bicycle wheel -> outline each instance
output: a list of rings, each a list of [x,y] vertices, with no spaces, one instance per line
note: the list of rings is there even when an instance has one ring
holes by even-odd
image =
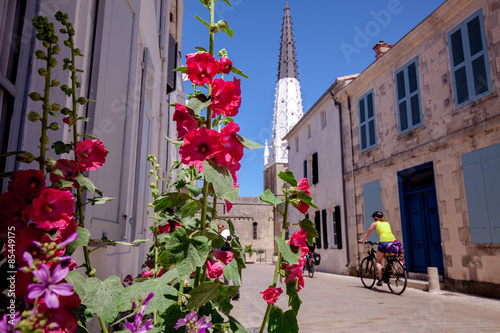
[[[388,265],[392,266],[390,268],[390,274],[388,284],[387,282],[389,288],[393,294],[398,295],[402,294],[406,288],[407,284],[407,273],[404,267],[399,261],[395,260],[391,260]]]
[[[374,263],[374,261],[368,257],[366,257],[362,260],[360,268],[360,274],[361,280],[364,286],[365,287],[370,289],[374,286],[376,278],[376,271]]]
[[[314,263],[312,259],[312,258],[309,259],[308,270],[308,276],[311,278],[313,278],[314,272]]]

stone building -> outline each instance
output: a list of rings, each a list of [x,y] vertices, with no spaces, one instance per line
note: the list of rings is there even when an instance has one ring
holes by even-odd
[[[499,105],[500,59],[500,6],[497,0],[448,0],[398,42],[391,47],[346,87],[335,93],[335,99],[342,113],[342,131],[345,192],[351,255],[349,269],[353,274],[366,249],[355,242],[372,223],[371,214],[375,209],[383,211],[397,238],[404,242],[406,266],[412,278],[426,273],[428,267],[437,267],[446,288],[492,296],[500,297],[500,109]]]

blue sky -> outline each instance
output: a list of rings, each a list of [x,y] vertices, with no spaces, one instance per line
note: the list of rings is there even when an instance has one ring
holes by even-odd
[[[393,45],[397,42],[442,4],[444,0],[358,0],[352,1],[318,0],[288,0],[292,19],[304,114],[338,77],[363,72],[375,59],[375,53],[372,48],[380,39]],[[221,33],[215,35],[215,53],[224,47],[234,65],[251,78],[241,80],[242,104],[235,121],[241,126],[240,135],[264,145],[265,140],[271,141],[273,113],[282,22],[286,0],[230,0],[233,6],[229,7],[223,0],[216,3],[215,21],[225,20],[236,34],[232,39]],[[200,46],[208,49],[208,33],[204,25],[196,19],[195,14],[209,22],[209,11],[197,0],[185,0],[181,56],[184,64],[185,54],[196,52],[195,47]],[[263,149],[246,150],[239,173],[240,196],[257,196],[263,192]],[[192,88],[188,81],[185,87],[186,93],[192,93]]]

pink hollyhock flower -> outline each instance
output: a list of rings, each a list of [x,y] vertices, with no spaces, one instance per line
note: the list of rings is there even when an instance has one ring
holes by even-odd
[[[304,288],[303,268],[305,264],[305,259],[301,258],[303,259],[299,259],[299,264],[287,265],[285,265],[285,275],[286,273],[285,283],[290,281],[291,282],[295,282],[296,279],[298,279],[298,290],[299,292],[303,286]]]
[[[73,290],[73,285],[66,283],[59,283],[65,278],[69,271],[69,268],[61,268],[60,263],[55,267],[52,273],[46,265],[42,264],[38,270],[33,271],[33,275],[38,279],[39,283],[35,283],[28,285],[28,299],[35,299],[43,296],[45,298],[45,302],[48,308],[56,309],[59,308],[59,302],[58,295],[63,296],[69,296],[73,295],[72,288]]]
[[[218,278],[222,276],[224,267],[220,262],[214,259],[209,259],[206,264],[207,267],[206,274],[208,278]]]
[[[166,223],[166,224],[162,226],[158,226],[158,234],[162,234],[167,233],[171,231],[171,227],[169,222]],[[182,225],[177,221],[176,220],[174,227],[172,231],[176,229]]]
[[[179,151],[183,163],[190,166],[194,165],[199,168],[204,160],[208,159],[218,153],[222,150],[222,146],[219,133],[215,130],[209,130],[205,127],[198,128],[200,129],[190,131],[184,135],[184,145],[181,146]]]
[[[309,184],[308,186],[307,178],[302,178],[296,187],[297,190],[301,190],[305,192],[308,195],[310,195]],[[301,213],[306,214],[310,206],[302,201],[300,201],[299,204],[294,204],[292,201],[293,206],[298,209]],[[298,196],[294,197],[297,198],[297,197]]]
[[[241,102],[241,97],[240,80],[235,78],[233,81],[225,81],[222,79],[215,79],[212,85],[212,95],[213,101],[211,105],[213,113],[212,116],[214,118],[220,114],[227,116],[234,117],[238,113]]]
[[[267,304],[271,305],[275,304],[279,297],[283,292],[281,288],[275,288],[271,287],[260,293],[263,294],[263,298],[267,303]]]
[[[227,210],[229,213],[231,209],[232,209],[233,205],[232,203],[225,199],[224,199],[226,204]]]
[[[206,52],[201,53],[189,54],[186,55],[186,63],[188,79],[193,83],[198,85],[211,84],[214,77],[219,71],[219,62],[210,54]]]
[[[227,74],[228,74],[231,72],[232,66],[232,61],[225,57],[221,57],[220,61],[219,59],[220,70],[219,68],[220,73]]]
[[[177,138],[182,138],[186,133],[197,128],[197,123],[196,119],[194,119],[185,106],[181,104],[177,104],[175,107],[175,111],[173,115],[173,120],[176,121],[176,129],[178,134]]]
[[[19,312],[17,311],[14,313],[5,313],[0,321],[0,332],[3,333],[21,333],[21,330],[16,330],[15,327],[21,320],[22,318]]]
[[[212,322],[206,322],[206,317],[203,317],[198,320],[197,314],[193,311],[184,318],[179,319],[177,323],[174,327],[176,330],[183,326],[187,327],[186,328],[186,333],[205,333],[207,328],[212,326]]]
[[[301,229],[295,232],[291,237],[288,244],[293,245],[299,247],[301,251],[301,257],[304,257],[309,251],[309,249],[307,245],[307,233],[302,227]]]
[[[218,163],[222,165],[228,166],[228,167],[238,162],[242,159],[243,155],[243,151],[244,147],[238,138],[237,133],[240,129],[239,125],[235,122],[231,122],[221,130],[220,134],[222,139],[221,141],[224,148],[217,156]]]
[[[84,172],[88,170],[95,170],[100,167],[105,161],[108,152],[101,141],[97,139],[93,140],[89,139],[84,140],[86,141],[77,141],[75,149],[73,149],[78,159],[77,162],[78,162],[77,171],[81,171]]]
[[[6,192],[0,195],[0,215],[2,218],[2,222],[0,225],[0,230],[1,238],[3,239],[7,238],[8,232],[8,228],[14,226],[16,231],[19,231],[27,227],[27,222],[23,213],[28,206],[23,198],[20,194],[10,192]]]
[[[230,251],[224,251],[216,249],[212,249],[212,252],[209,254],[220,261],[225,265],[229,264],[232,260],[234,256],[234,254]]]
[[[141,276],[143,278],[154,277],[154,271],[152,270],[148,270],[150,271],[144,271]],[[161,277],[163,274],[165,269],[161,268],[157,275],[157,277]]]
[[[48,188],[41,193],[39,198],[33,200],[32,204],[28,210],[28,214],[31,220],[36,223],[36,227],[47,231],[52,229],[65,227],[73,217],[73,210],[74,202],[73,195],[69,192]]]
[[[13,180],[9,184],[9,191],[14,192],[19,194],[26,199],[31,200],[39,196],[42,191],[46,188],[45,179],[43,173],[39,170],[33,170],[18,170],[15,174]]]
[[[73,218],[68,221],[68,223],[65,227],[57,229],[57,236],[55,242],[59,244],[59,246],[61,242],[63,242],[68,239],[69,236],[76,232],[77,226],[76,222],[74,218]]]
[[[76,172],[78,171],[77,168],[79,164],[77,161],[64,159],[59,159],[53,168],[60,170],[63,174],[62,176],[54,173],[50,173],[50,181],[54,184],[60,180],[64,180],[68,181],[73,182],[73,187],[77,188],[78,184],[73,178]],[[71,187],[65,187],[68,189]]]

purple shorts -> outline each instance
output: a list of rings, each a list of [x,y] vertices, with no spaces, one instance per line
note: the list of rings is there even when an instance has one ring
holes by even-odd
[[[386,253],[386,247],[393,242],[379,242],[379,244],[377,250],[379,252]]]

